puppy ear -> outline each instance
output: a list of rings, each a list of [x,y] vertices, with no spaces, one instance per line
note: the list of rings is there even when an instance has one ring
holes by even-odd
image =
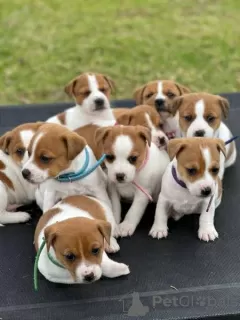
[[[174,98],[171,104],[170,108],[170,112],[171,112],[174,117],[176,113],[180,107],[182,103],[184,98],[181,95],[180,97]]]
[[[85,147],[86,146],[86,142],[85,139],[76,133],[70,131],[69,133],[65,134],[61,137],[65,145],[67,150],[67,154],[68,160],[72,161]]]
[[[78,78],[74,78],[76,79],[71,80],[65,87],[64,89],[65,93],[69,95],[70,97],[74,97],[75,96],[74,91],[74,89],[78,80]]]
[[[223,153],[226,159],[226,150],[225,143],[224,141],[220,139],[216,139],[217,147],[218,151]]]
[[[1,135],[0,142],[0,148],[4,153],[9,154],[9,145],[12,139],[12,133],[13,132],[10,131],[6,132],[2,137]]]
[[[136,126],[135,127],[135,131],[139,134],[140,138],[141,138],[148,143],[149,147],[151,144],[151,138],[152,140],[151,130],[147,127],[142,126],[138,125]]]
[[[127,126],[130,125],[132,119],[131,112],[128,110],[126,110],[126,113],[124,113],[118,117],[117,116],[117,120],[116,118],[118,124],[121,125]]]
[[[108,84],[112,93],[113,92],[116,90],[116,85],[114,81],[108,76],[103,75],[103,76],[105,80]]]
[[[191,93],[191,90],[188,88],[175,82],[175,84],[178,89],[180,93],[180,95],[182,95],[186,94]]]
[[[56,226],[51,225],[47,227],[44,231],[44,235],[46,243],[47,249],[48,252],[50,248],[50,247],[54,245],[54,241],[55,242],[57,237]]]
[[[104,127],[97,129],[95,135],[95,141],[96,145],[103,145],[105,141],[109,135],[112,129],[112,127]]]
[[[109,222],[100,220],[98,221],[97,222],[97,226],[99,231],[103,236],[109,245],[110,245],[111,229],[111,224]]]
[[[183,139],[179,138],[181,139],[174,139],[170,140],[168,144],[167,149],[170,159],[171,160],[172,160],[186,147],[186,144]]]
[[[143,86],[136,89],[133,96],[135,100],[137,105],[142,104],[143,102],[143,94],[146,87],[146,85]]]
[[[218,101],[222,111],[222,113],[225,119],[227,118],[230,106],[228,100],[222,97],[218,96]]]

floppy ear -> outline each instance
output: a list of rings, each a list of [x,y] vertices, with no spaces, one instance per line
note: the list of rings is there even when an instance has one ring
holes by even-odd
[[[177,156],[186,146],[186,141],[185,143],[184,139],[180,138],[181,139],[173,139],[169,141],[167,149],[170,159],[171,160],[173,160],[175,156]]]
[[[111,230],[111,224],[109,222],[100,220],[98,222],[97,220],[97,225],[98,229],[105,239],[106,240],[108,244],[110,244]]]
[[[146,85],[143,86],[136,89],[133,96],[135,100],[137,105],[142,104],[143,102],[143,94],[146,87]]]
[[[67,93],[70,97],[74,97],[75,96],[74,93],[74,89],[76,84],[78,80],[78,78],[75,78],[69,82],[65,87],[64,89],[65,93]]]
[[[0,148],[4,153],[8,154],[9,152],[8,147],[9,149],[9,145],[12,139],[12,133],[13,132],[10,131],[6,132],[2,137],[1,135],[0,142]]]
[[[86,145],[86,143],[85,139],[76,133],[70,131],[69,133],[65,134],[61,137],[65,145],[67,150],[67,154],[68,160],[72,160],[83,150]]]
[[[218,96],[218,101],[222,111],[222,113],[225,119],[227,118],[230,106],[228,100],[222,97]]]
[[[218,151],[223,153],[226,159],[226,150],[225,143],[224,141],[220,139],[216,139],[217,147]]]
[[[149,128],[142,126],[138,125],[134,127],[136,128],[135,129],[138,134],[139,134],[140,138],[141,138],[148,143],[149,147],[151,144],[151,137],[152,139],[151,130]]]
[[[117,116],[117,120],[116,118],[118,124],[126,126],[130,125],[132,118],[131,114],[129,110],[126,110],[126,113],[123,114],[118,117]]]
[[[48,226],[44,231],[44,235],[46,243],[47,249],[48,252],[50,248],[54,243],[57,237],[56,226],[52,225]]]
[[[180,93],[180,95],[182,95],[186,94],[191,93],[191,90],[188,88],[175,82],[175,84],[178,89]]]
[[[102,144],[103,145],[106,139],[109,135],[112,129],[112,127],[103,127],[98,129],[97,128],[95,135],[95,141],[96,145]]]
[[[171,112],[174,117],[176,113],[180,107],[182,103],[184,98],[181,95],[180,97],[174,98],[171,104],[170,108],[170,112]]]
[[[110,89],[112,92],[116,90],[116,85],[114,81],[108,76],[103,75],[103,76],[105,80],[108,84],[110,88]]]

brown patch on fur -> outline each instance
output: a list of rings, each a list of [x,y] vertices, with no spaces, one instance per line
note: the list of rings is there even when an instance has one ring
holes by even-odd
[[[5,164],[0,160],[0,170],[2,170],[6,168]]]
[[[70,218],[47,227],[45,230],[45,237],[48,251],[51,246],[54,248],[58,261],[68,269],[75,281],[76,279],[76,269],[81,262],[86,261],[90,262],[92,264],[96,264],[100,265],[102,260],[102,256],[104,249],[104,238],[109,242],[111,231],[111,225],[106,221],[91,219],[82,217]],[[65,258],[67,254],[74,254],[76,260],[70,261]],[[92,253],[92,250],[98,248],[99,250],[98,254]]]
[[[196,103],[200,100],[203,100],[205,105],[204,118],[213,129],[215,132],[219,127],[223,117],[226,117],[228,112],[229,106],[228,102],[226,99],[219,96],[206,93],[191,93],[175,99],[174,100],[171,109],[174,116],[179,111],[179,124],[182,131],[186,133],[189,127],[196,117],[195,108]],[[190,117],[191,121],[190,121],[185,117]],[[213,121],[207,121],[212,118],[213,118]]]
[[[2,151],[10,155],[14,162],[20,165],[26,151],[25,147],[21,139],[20,132],[28,130],[32,130],[34,136],[34,134],[39,128],[43,123],[44,122],[38,122],[34,123],[28,123],[21,125],[18,126],[14,129],[13,130],[6,133],[0,138],[0,147]],[[21,149],[22,153],[20,151]]]
[[[61,124],[64,125],[65,125],[66,121],[65,123],[66,114],[67,113],[63,112],[59,114],[58,113],[57,117]]]
[[[96,132],[96,143],[101,149],[102,153],[109,155],[114,155],[113,146],[116,140],[120,135],[124,135],[129,136],[133,143],[133,148],[129,156],[137,156],[137,161],[133,164],[137,169],[141,166],[146,157],[147,147],[147,143],[150,147],[151,141],[151,133],[149,129],[145,127],[141,126],[115,126],[113,127],[109,127],[99,128]],[[110,161],[106,159],[105,161]]]
[[[177,157],[177,167],[180,174],[184,181],[188,181],[193,182],[201,178],[206,170],[205,165],[205,161],[202,153],[202,149],[208,148],[210,152],[212,161],[210,168],[215,167],[219,168],[220,164],[220,152],[223,152],[225,155],[225,148],[223,140],[212,138],[181,138],[179,139],[174,139],[169,141],[168,148],[168,152],[171,160],[175,157]],[[192,176],[188,174],[187,169],[191,168],[198,170],[196,174]],[[216,181],[217,176],[210,171],[210,173]]]
[[[38,135],[43,134],[43,135],[39,140],[36,147],[34,157],[34,162],[39,168],[44,169],[48,169],[49,177],[55,177],[62,171],[68,168],[72,160],[83,150],[86,145],[86,141],[81,137],[67,128],[57,124],[47,123],[41,126],[32,139],[28,149],[30,154],[32,154],[34,142]],[[49,159],[48,163],[41,160],[43,156]]]
[[[0,181],[6,186],[10,189],[12,189],[14,192],[14,186],[12,182],[7,176],[4,172],[0,171]],[[0,170],[4,170],[6,167],[4,163],[0,160]]]
[[[112,109],[113,113],[113,114],[116,119],[120,116],[125,113],[130,109],[127,108],[114,108]]]
[[[113,90],[114,90],[115,86],[114,82],[113,81],[110,77],[100,74],[94,73],[84,73],[71,80],[70,82],[65,88],[65,92],[70,96],[75,98],[77,103],[77,104],[81,105],[84,99],[88,97],[91,92],[89,86],[88,79],[88,75],[95,75],[98,85],[99,90],[103,92],[106,96],[109,100],[110,99],[110,95]]]
[[[38,251],[39,247],[38,245],[38,241],[39,235],[44,228],[50,220],[51,219],[57,214],[61,212],[61,209],[59,208],[52,208],[43,214],[39,220],[35,231],[34,238],[34,243],[36,251]]]

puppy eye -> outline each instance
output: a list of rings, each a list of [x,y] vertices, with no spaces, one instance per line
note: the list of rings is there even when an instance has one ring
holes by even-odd
[[[65,259],[72,262],[76,259],[76,257],[73,253],[69,253],[65,255],[64,254]]]
[[[193,119],[194,118],[190,115],[186,115],[188,116],[184,116],[184,118],[187,122],[191,122]]]
[[[186,168],[187,171],[190,176],[192,176],[196,175],[197,171],[197,169],[195,168]]]
[[[89,91],[85,91],[84,94],[85,95],[87,96],[90,95],[91,92]]]
[[[25,149],[23,148],[19,148],[16,150],[16,154],[20,156],[23,156],[25,152]]]
[[[106,160],[111,161],[109,162],[114,161],[115,157],[115,156],[111,154],[107,154],[106,156]]]
[[[217,175],[219,171],[219,168],[217,167],[213,167],[211,170],[211,172],[215,175]]]
[[[150,98],[155,94],[151,92],[147,94],[146,97],[148,99]]]
[[[94,255],[98,255],[100,251],[100,248],[93,248],[92,251],[93,256]]]
[[[214,122],[215,118],[216,117],[209,115],[211,116],[207,116],[207,122],[211,123]]]
[[[137,156],[130,156],[129,155],[128,160],[130,163],[131,164],[132,164],[136,163],[137,159]]]
[[[41,155],[40,157],[40,161],[45,164],[49,163],[52,159],[53,158],[50,158],[44,155]]]
[[[169,92],[167,93],[167,97],[171,99],[175,97],[177,95],[173,94],[175,93]]]
[[[102,89],[98,89],[103,93],[107,92],[106,91],[106,89],[104,88],[100,88]]]

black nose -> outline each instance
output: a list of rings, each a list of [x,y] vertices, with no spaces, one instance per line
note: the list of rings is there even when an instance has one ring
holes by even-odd
[[[92,271],[91,273],[84,276],[84,280],[88,282],[92,282],[94,279],[94,274]]]
[[[206,197],[210,195],[212,190],[211,189],[210,187],[207,187],[201,190],[201,195],[204,197]]]
[[[116,176],[117,181],[119,182],[123,182],[125,177],[125,174],[123,173],[117,173]]]
[[[31,173],[28,169],[24,169],[22,172],[22,175],[24,179],[26,179],[30,178]]]
[[[203,130],[199,130],[195,132],[194,135],[196,137],[204,137],[205,133],[205,131]]]
[[[159,111],[164,111],[165,109],[164,104],[165,100],[163,99],[156,99],[155,102],[156,109]]]
[[[103,109],[104,105],[104,100],[102,98],[98,98],[95,100],[96,110],[100,110]]]

